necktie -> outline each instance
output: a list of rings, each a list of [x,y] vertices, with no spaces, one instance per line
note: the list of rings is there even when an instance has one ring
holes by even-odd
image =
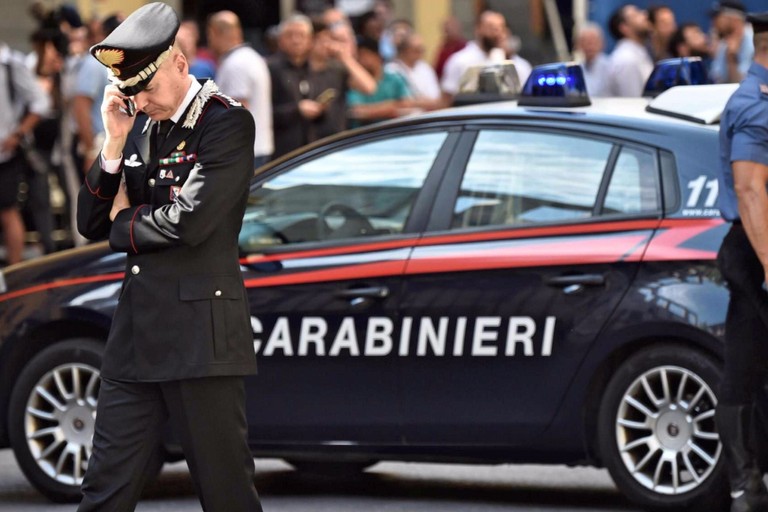
[[[168,134],[172,128],[174,124],[172,120],[168,119],[169,120],[164,120],[159,123],[158,136],[158,147],[163,144],[161,143],[166,139]]]
[[[152,135],[150,138],[150,158],[154,160],[157,156],[159,150],[163,144],[168,134],[174,123],[170,120],[164,120],[155,124],[152,129]]]

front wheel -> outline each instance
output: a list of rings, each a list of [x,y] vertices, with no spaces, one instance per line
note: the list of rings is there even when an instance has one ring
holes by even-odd
[[[715,423],[716,391],[721,380],[721,368],[711,357],[690,347],[670,345],[655,345],[635,354],[621,365],[610,380],[602,399],[598,420],[599,447],[602,459],[618,487],[632,500],[651,510],[683,510],[714,511],[726,510],[728,496],[721,453],[722,449]]]
[[[92,339],[72,339],[50,346],[35,356],[22,371],[12,392],[9,410],[9,438],[17,461],[27,479],[42,493],[55,502],[70,502],[80,500],[80,488],[91,451],[100,378],[99,371],[103,349],[102,344]]]

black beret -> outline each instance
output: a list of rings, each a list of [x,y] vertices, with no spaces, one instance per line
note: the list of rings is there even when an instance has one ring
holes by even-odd
[[[156,2],[145,5],[132,13],[109,35],[102,42],[91,47],[90,52],[96,59],[111,70],[112,80],[124,94],[131,96],[141,92],[147,85],[159,67],[169,54],[180,24],[179,18],[171,7],[164,3]]]
[[[762,13],[750,13],[747,17],[747,19],[752,25],[754,33],[764,32],[768,31],[768,12],[764,12]]]

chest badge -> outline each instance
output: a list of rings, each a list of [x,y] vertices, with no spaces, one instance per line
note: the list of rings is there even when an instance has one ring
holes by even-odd
[[[179,151],[183,150],[186,145],[186,143],[183,139],[176,147],[176,150]]]
[[[138,159],[138,155],[134,153],[129,158],[124,160],[124,165],[130,167],[138,167],[142,165],[142,164]]]

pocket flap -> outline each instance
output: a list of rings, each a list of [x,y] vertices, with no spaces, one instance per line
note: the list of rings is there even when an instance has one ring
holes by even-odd
[[[204,275],[200,276],[192,276],[184,277],[179,280],[179,297],[181,301],[212,300],[222,299],[237,300],[242,298],[243,294],[243,283],[242,276],[220,275]]]

